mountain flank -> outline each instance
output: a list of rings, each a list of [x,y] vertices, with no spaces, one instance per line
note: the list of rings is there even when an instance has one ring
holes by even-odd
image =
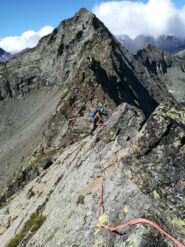
[[[168,92],[164,90],[152,97],[150,88],[145,89],[143,80],[138,78],[134,69],[131,63],[128,59],[129,53],[114,39],[112,35],[103,24],[95,16],[82,8],[74,17],[63,22],[49,35],[41,39],[37,47],[28,50],[14,57],[10,60],[0,65],[0,97],[2,106],[5,110],[5,105],[12,104],[17,109],[22,105],[21,113],[25,113],[20,119],[16,114],[17,111],[12,111],[11,120],[13,133],[8,139],[4,131],[7,117],[4,117],[6,121],[1,121],[2,137],[3,143],[1,147],[1,158],[0,158],[2,173],[6,163],[6,167],[5,174],[11,168],[12,172],[18,166],[22,163],[27,163],[30,155],[35,152],[27,139],[22,141],[22,145],[29,147],[25,156],[10,145],[9,142],[14,143],[14,147],[18,145],[19,139],[16,135],[25,137],[25,130],[21,124],[21,129],[17,134],[18,128],[13,128],[21,123],[21,118],[26,122],[33,113],[31,103],[29,109],[25,102],[29,96],[36,105],[36,109],[42,109],[43,112],[48,112],[48,122],[42,130],[44,134],[43,141],[39,140],[33,144],[41,145],[45,149],[54,147],[59,148],[77,140],[80,135],[84,133],[84,128],[74,132],[73,126],[78,125],[78,119],[77,115],[82,115],[82,111],[86,110],[90,100],[95,104],[101,102],[111,111],[122,102],[126,101],[131,104],[140,107],[147,116],[156,107],[158,103]],[[35,98],[42,90],[43,96],[47,98],[47,91],[51,92],[53,87],[57,87],[60,98],[56,97],[55,105],[51,104],[51,112],[46,104],[39,98]],[[11,157],[15,157],[13,164],[9,154],[9,149],[11,149]],[[41,130],[42,122],[36,130]],[[52,111],[55,106],[58,105],[56,111]],[[142,70],[145,70],[144,66],[140,65]],[[33,120],[38,118],[33,116]],[[50,101],[48,97],[48,105]]]
[[[155,222],[180,241],[184,242],[184,192],[185,120],[184,116],[185,108],[184,101],[185,89],[185,61],[179,57],[175,57],[151,45],[146,45],[135,55],[130,54],[113,36],[100,20],[85,9],[81,9],[74,17],[64,21],[49,35],[43,37],[35,48],[29,49],[0,64],[0,184],[1,188],[0,203],[0,240],[2,247],[19,246],[34,247],[69,246],[74,247],[101,246],[172,247],[173,243],[155,230],[144,224],[127,228],[120,232],[108,232],[96,224],[96,215],[99,205],[99,193],[100,179],[103,169],[104,183],[103,204],[104,210],[102,214],[105,224],[115,226],[136,218],[146,218]],[[90,107],[98,107],[100,103],[104,106],[107,114],[103,128],[98,127],[91,136],[92,123],[89,119]]]

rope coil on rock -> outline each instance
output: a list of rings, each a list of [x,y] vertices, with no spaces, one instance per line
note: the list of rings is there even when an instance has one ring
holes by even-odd
[[[96,224],[101,227],[107,230],[112,232],[115,231],[120,231],[129,226],[139,224],[145,224],[149,225],[157,230],[162,234],[163,234],[167,237],[178,247],[185,247],[185,245],[179,241],[174,237],[162,229],[159,225],[152,221],[142,218],[138,218],[130,221],[124,224],[118,226],[112,227],[101,223],[99,219],[101,215],[102,212],[103,214],[103,198],[104,182],[104,178],[103,174],[104,170],[101,163],[101,156],[99,148],[98,150],[95,150],[100,160],[101,168],[101,176],[100,187],[99,206],[98,212],[96,218]]]

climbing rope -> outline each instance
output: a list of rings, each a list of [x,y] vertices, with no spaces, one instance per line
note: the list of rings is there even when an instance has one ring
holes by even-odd
[[[96,224],[101,227],[107,230],[112,232],[115,231],[120,231],[129,226],[143,223],[146,224],[147,224],[156,229],[162,234],[163,234],[170,239],[171,239],[174,244],[179,247],[185,247],[185,245],[179,241],[174,237],[162,229],[159,225],[152,221],[142,218],[138,218],[130,221],[124,224],[118,226],[112,227],[104,224],[100,222],[101,213],[102,215],[103,213],[103,200],[104,182],[104,177],[103,175],[104,171],[103,167],[101,163],[101,156],[99,148],[97,151],[95,148],[96,153],[97,153],[100,160],[101,169],[100,186],[99,206],[98,212],[96,218]]]

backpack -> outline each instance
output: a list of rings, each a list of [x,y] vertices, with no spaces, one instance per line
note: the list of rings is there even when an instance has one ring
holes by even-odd
[[[95,116],[97,112],[97,109],[95,107],[90,113],[90,118],[93,119],[94,119]]]

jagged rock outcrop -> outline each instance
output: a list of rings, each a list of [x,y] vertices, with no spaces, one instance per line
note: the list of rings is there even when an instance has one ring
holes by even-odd
[[[176,56],[182,58],[180,59],[184,59],[185,57],[185,50],[182,51],[176,54]]]
[[[184,102],[185,98],[185,61],[176,56],[173,56],[151,45],[145,45],[142,49],[137,52],[137,56],[140,62],[144,65],[148,72],[148,75],[146,79],[147,82],[150,81],[150,78],[153,78],[157,87],[154,89],[157,90],[161,87],[163,88],[164,86],[165,85],[170,93],[176,100],[180,102]],[[152,80],[149,84],[149,87],[151,83],[152,85]]]
[[[0,240],[3,247],[17,234],[21,231],[25,223],[33,213],[45,215],[46,219],[36,234],[29,238],[29,233],[19,246],[88,246],[135,246],[139,247],[154,246],[173,246],[171,242],[153,229],[145,225],[138,225],[127,228],[120,234],[115,232],[111,233],[96,226],[96,215],[99,205],[99,193],[101,166],[104,170],[104,214],[108,224],[114,226],[138,217],[144,217],[156,222],[181,241],[185,239],[183,218],[184,210],[184,162],[185,132],[184,105],[168,101],[160,105],[144,125],[144,116],[138,109],[124,104],[119,106],[107,122],[105,128],[97,130],[93,138],[87,137],[66,148],[59,151],[54,155],[54,162],[20,192],[9,199],[9,204],[0,210],[1,219],[0,230],[1,234]]]

